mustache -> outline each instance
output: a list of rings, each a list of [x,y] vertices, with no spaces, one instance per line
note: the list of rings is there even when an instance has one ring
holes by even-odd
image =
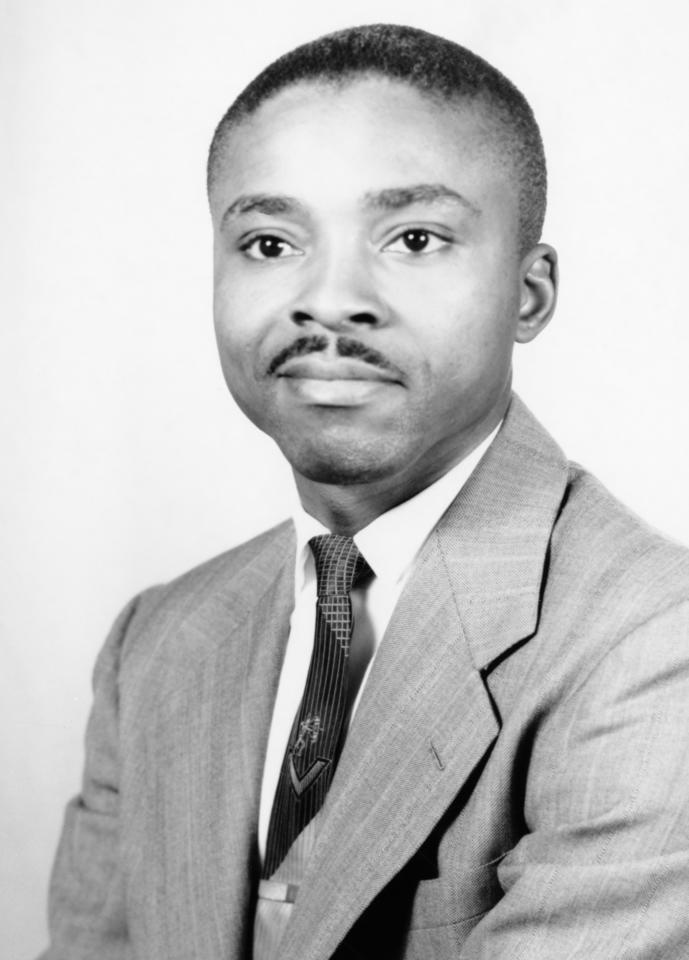
[[[335,348],[337,356],[344,358],[356,358],[381,369],[395,373],[400,373],[399,369],[379,351],[351,338],[341,336],[336,339]],[[270,363],[267,369],[268,376],[275,373],[281,366],[290,360],[314,353],[324,353],[328,348],[330,341],[327,337],[320,335],[312,335],[298,338],[288,346],[277,353]]]

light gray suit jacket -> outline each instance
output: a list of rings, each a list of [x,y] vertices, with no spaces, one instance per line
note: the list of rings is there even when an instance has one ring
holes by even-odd
[[[493,960],[685,960],[689,955],[689,554],[646,528],[581,468],[569,463],[516,397],[493,445],[424,547],[377,655],[330,791],[317,844],[281,952],[282,960],[373,958]],[[250,957],[252,905],[257,875],[256,839],[262,764],[293,598],[293,530],[287,523],[132,602],[117,622],[98,660],[82,794],[69,806],[52,882],[50,960],[243,960]]]

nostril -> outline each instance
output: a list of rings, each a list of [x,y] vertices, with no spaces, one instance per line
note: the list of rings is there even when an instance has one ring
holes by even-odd
[[[370,311],[357,311],[353,312],[341,311],[315,311],[311,312],[301,309],[293,309],[290,314],[291,321],[299,326],[308,323],[318,323],[324,326],[331,327],[345,328],[349,326],[359,326],[363,325],[374,326],[379,323],[379,319],[375,313]]]

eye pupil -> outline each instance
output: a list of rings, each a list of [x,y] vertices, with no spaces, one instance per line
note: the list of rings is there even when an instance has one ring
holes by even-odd
[[[420,252],[427,246],[429,238],[427,231],[417,229],[407,231],[404,235],[404,240],[405,244],[410,251],[416,252]]]
[[[279,257],[283,248],[283,242],[275,237],[261,237],[259,240],[259,249],[262,256],[269,258]]]

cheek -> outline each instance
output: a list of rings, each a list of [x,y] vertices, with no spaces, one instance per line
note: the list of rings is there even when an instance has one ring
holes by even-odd
[[[411,335],[417,368],[421,370],[426,390],[434,405],[451,406],[459,401],[464,402],[472,396],[477,400],[500,390],[509,371],[513,345],[514,323],[518,310],[518,299],[502,284],[481,283],[473,278],[469,283],[428,286],[421,294],[411,289],[401,296],[398,290],[397,299]]]
[[[493,349],[504,325],[501,321],[506,313],[504,306],[491,289],[485,290],[472,281],[463,284],[447,282],[445,277],[445,282],[417,284],[407,286],[399,285],[390,298],[396,315],[400,317],[406,333],[410,336],[419,359],[425,358],[433,369],[464,363],[466,359]]]
[[[288,278],[281,279],[275,271],[239,267],[234,270],[227,265],[216,269],[213,302],[214,319],[219,342],[232,342],[245,349],[255,349],[271,331],[283,324],[289,315],[289,285]]]
[[[220,363],[226,383],[232,395],[243,409],[253,391],[253,386],[256,382],[258,366],[249,328],[227,317],[223,311],[215,311],[215,333]]]
[[[232,370],[241,375],[249,372],[255,365],[254,358],[260,345],[262,334],[261,314],[254,299],[245,295],[241,284],[225,282],[215,284],[213,309],[215,333],[223,369],[227,373]]]

